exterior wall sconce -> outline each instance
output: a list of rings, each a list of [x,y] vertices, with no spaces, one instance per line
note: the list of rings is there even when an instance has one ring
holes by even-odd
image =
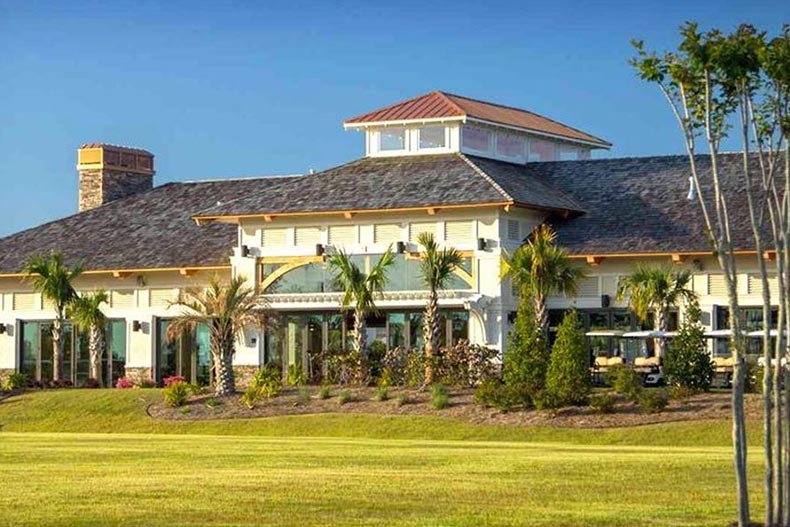
[[[601,296],[601,307],[604,308],[609,308],[611,304],[611,299],[610,295],[606,294],[605,294]]]
[[[488,241],[484,238],[478,238],[477,241],[477,248],[479,251],[483,251],[487,250],[488,246]]]
[[[0,334],[5,334],[7,331],[6,325],[4,324],[0,324]]]
[[[243,257],[248,257],[249,255],[249,247],[246,245],[241,245],[240,250],[240,255]]]
[[[318,243],[316,246],[315,255],[318,256],[323,256],[325,253],[325,248],[323,244]]]
[[[406,251],[406,246],[405,242],[399,240],[396,244],[396,250],[397,254],[404,254]]]
[[[142,327],[142,325],[140,321],[139,321],[136,320],[132,322],[132,330],[133,332],[137,332],[141,331]]]

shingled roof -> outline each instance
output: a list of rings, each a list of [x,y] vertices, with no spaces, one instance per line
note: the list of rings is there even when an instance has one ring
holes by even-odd
[[[440,91],[435,91],[348,119],[343,123],[346,128],[354,128],[375,123],[421,121],[428,119],[471,119],[514,127],[524,130],[566,139],[588,143],[601,148],[610,148],[612,143],[564,124],[527,110],[507,106]]]
[[[20,273],[30,255],[61,251],[69,264],[81,264],[85,270],[109,270],[229,266],[229,251],[236,243],[236,226],[224,224],[197,226],[192,218],[194,213],[213,204],[234,199],[253,192],[260,196],[296,178],[282,177],[260,178],[210,181],[190,183],[169,183],[145,192],[111,202],[100,207],[41,225],[0,239],[0,274]]]
[[[556,222],[559,244],[573,254],[597,255],[647,253],[678,253],[711,252],[711,245],[703,230],[703,221],[698,201],[688,199],[690,170],[688,156],[661,156],[563,162],[530,163],[521,168],[525,174],[541,180],[579,202],[586,212],[581,216]],[[719,159],[722,188],[727,197],[732,218],[732,235],[737,250],[754,250],[747,203],[743,188],[741,154],[723,154]],[[710,167],[710,157],[701,155],[696,159],[698,168],[707,175]],[[704,195],[710,196],[710,188],[702,188]],[[702,176],[702,182],[710,181],[710,177]]]
[[[195,214],[198,219],[215,219],[229,216],[272,215],[276,214],[399,209],[485,204],[512,204],[544,210],[577,213],[582,211],[581,207],[572,199],[544,184],[541,180],[519,171],[519,166],[456,153],[446,154],[387,157],[366,157],[343,165],[287,182],[279,187],[274,195],[267,189],[262,188],[236,200],[214,206]]]

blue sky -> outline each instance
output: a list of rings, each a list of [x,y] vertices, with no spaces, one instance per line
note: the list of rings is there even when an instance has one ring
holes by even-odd
[[[345,162],[363,154],[361,134],[341,130],[342,119],[436,89],[527,108],[605,138],[616,145],[605,157],[681,153],[682,145],[676,126],[656,88],[639,82],[629,65],[631,37],[643,38],[651,49],[668,49],[677,44],[677,27],[685,20],[698,20],[703,26],[730,29],[745,21],[775,32],[790,19],[790,1],[531,2],[411,2],[197,2],[161,1],[42,2],[0,0],[0,174],[4,207],[0,208],[0,236],[75,212],[77,199],[76,148],[83,142],[107,142],[147,148],[156,154],[157,182],[304,172]]]

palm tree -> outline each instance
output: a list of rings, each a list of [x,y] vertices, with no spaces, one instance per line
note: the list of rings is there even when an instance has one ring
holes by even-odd
[[[450,247],[439,249],[433,234],[429,232],[422,232],[418,237],[418,243],[423,246],[424,250],[421,255],[420,269],[424,283],[429,289],[430,293],[423,321],[423,337],[426,360],[425,384],[432,384],[434,375],[433,359],[438,350],[440,342],[440,329],[438,303],[438,290],[444,289],[453,272],[462,262],[461,254],[455,249]]]
[[[621,300],[628,296],[629,305],[641,322],[646,321],[651,310],[655,313],[655,329],[664,333],[668,328],[668,317],[671,309],[677,306],[682,301],[686,302],[695,300],[696,295],[688,286],[692,276],[689,270],[676,270],[663,266],[657,266],[639,265],[631,274],[622,279],[618,287],[617,298]],[[659,356],[663,358],[666,344],[664,338],[658,338]]]
[[[106,327],[107,319],[101,308],[102,304],[108,303],[109,297],[105,291],[101,290],[94,293],[74,298],[67,309],[67,316],[78,329],[88,333],[88,347],[90,359],[90,377],[97,381],[99,386],[102,386],[101,358],[105,348],[104,332]]]
[[[25,266],[23,272],[28,275],[26,279],[32,284],[34,289],[53,304],[55,312],[55,318],[53,322],[51,331],[53,344],[53,381],[62,381],[63,373],[63,357],[64,343],[62,337],[62,332],[66,317],[66,307],[77,296],[72,284],[82,271],[80,266],[69,267],[65,264],[62,254],[57,251],[48,256],[39,255],[31,257]]]
[[[353,304],[354,314],[354,349],[362,356],[367,351],[365,318],[370,314],[376,313],[378,310],[375,304],[375,296],[382,294],[387,281],[387,269],[394,261],[394,255],[390,246],[374,267],[367,274],[360,269],[342,249],[339,250],[329,258],[328,262],[335,275],[336,280],[343,291],[341,302],[343,309],[349,309]]]
[[[548,224],[542,224],[534,230],[525,243],[519,247],[510,255],[503,255],[503,277],[509,276],[523,298],[533,297],[534,311],[540,327],[545,332],[548,327],[548,313],[546,307],[546,301],[549,296],[559,294],[571,296],[576,293],[579,280],[585,277],[583,269],[572,264],[566,252],[556,244],[556,234]]]
[[[217,277],[212,278],[205,289],[190,289],[185,292],[183,297],[172,304],[184,307],[181,314],[170,323],[167,330],[167,338],[172,341],[187,332],[194,332],[198,324],[205,324],[208,328],[210,347],[215,375],[215,391],[217,396],[226,396],[235,393],[235,382],[233,368],[233,359],[237,339],[243,332],[244,328],[251,326],[263,327],[267,312],[257,304],[255,290],[245,285],[246,281],[245,277],[237,276],[226,285],[221,284]]]

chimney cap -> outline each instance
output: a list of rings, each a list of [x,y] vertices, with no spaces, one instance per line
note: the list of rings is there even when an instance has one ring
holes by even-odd
[[[121,145],[117,145],[108,143],[97,142],[95,143],[87,143],[83,144],[78,148],[83,149],[109,149],[130,152],[152,156],[154,155],[149,151],[143,149]]]

